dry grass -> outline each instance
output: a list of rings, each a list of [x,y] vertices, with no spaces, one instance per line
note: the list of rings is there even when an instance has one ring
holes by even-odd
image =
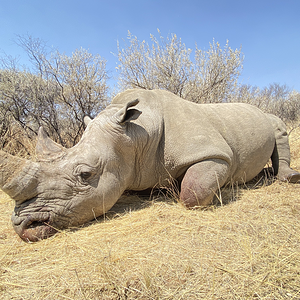
[[[13,209],[13,202],[2,193],[0,197],[0,299],[300,299],[300,185],[276,183],[253,190],[245,188],[237,190],[238,200],[227,205],[205,210],[186,210],[177,202],[156,200],[152,202],[131,197],[126,197],[127,203],[120,203],[113,209],[119,213],[110,213],[106,218],[76,231],[64,231],[47,240],[32,244],[23,243],[15,234],[10,223],[10,215]],[[300,130],[293,132],[291,138],[293,166],[300,170]]]

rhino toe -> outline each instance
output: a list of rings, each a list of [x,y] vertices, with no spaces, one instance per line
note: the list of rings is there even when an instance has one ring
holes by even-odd
[[[284,182],[295,183],[300,183],[300,173],[296,171],[292,170],[291,170],[292,172],[282,175],[278,174],[278,179]]]
[[[295,171],[296,172],[291,173],[287,176],[286,181],[288,181],[290,183],[300,183],[300,173],[299,173]]]

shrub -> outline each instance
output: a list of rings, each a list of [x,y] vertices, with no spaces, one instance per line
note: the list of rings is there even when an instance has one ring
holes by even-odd
[[[232,92],[238,87],[238,78],[242,69],[242,59],[241,49],[232,50],[229,46],[228,40],[223,50],[220,44],[214,41],[210,46],[209,50],[205,51],[196,47],[194,61],[191,57],[192,50],[186,47],[184,43],[174,34],[164,39],[160,34],[160,40],[156,39],[154,35],[151,35],[152,44],[150,45],[144,41],[141,42],[129,32],[128,35],[129,45],[125,44],[123,49],[118,43],[119,75],[119,81],[121,89],[133,88],[150,89],[162,89],[167,90],[183,98],[194,102],[201,103],[222,102],[229,97]]]
[[[262,89],[258,87],[247,85],[241,86],[237,93],[231,95],[230,102],[242,102],[251,104],[256,106],[265,112],[270,113],[276,115],[280,118],[287,123],[295,123],[299,121],[300,111],[300,93],[294,90],[290,90],[286,85],[282,85],[274,83]]]
[[[106,106],[108,99],[108,93],[106,63],[99,55],[93,55],[84,49],[77,50],[70,56],[54,51],[48,54],[45,53],[45,46],[40,40],[29,37],[25,38],[20,37],[19,41],[21,46],[26,50],[34,67],[33,71],[18,69],[13,62],[7,59],[2,61],[3,68],[0,72],[0,110],[1,126],[0,131],[2,142],[2,147],[8,143],[7,139],[14,137],[9,132],[16,131],[16,127],[13,131],[11,126],[17,126],[30,141],[35,139],[39,127],[43,126],[52,138],[64,146],[72,146],[77,143],[83,131],[83,116],[88,115],[93,117]]]

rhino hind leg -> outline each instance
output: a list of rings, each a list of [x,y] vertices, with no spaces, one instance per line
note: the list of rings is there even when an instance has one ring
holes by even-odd
[[[280,119],[273,115],[269,115],[274,128],[275,134],[275,146],[271,158],[272,162],[272,166],[274,170],[274,174],[279,180],[292,183],[300,183],[300,173],[294,170],[290,166],[290,149],[288,140],[288,136],[285,125]]]
[[[283,145],[279,145],[279,150],[276,142],[273,153],[271,157],[272,165],[274,171],[274,175],[280,180],[285,182],[296,183],[300,183],[300,173],[294,170],[290,167],[290,162],[289,145],[285,146]]]
[[[228,175],[228,165],[225,161],[218,159],[210,159],[195,164],[188,168],[182,180],[181,184],[180,199],[185,206],[189,208],[200,206],[206,206],[212,203],[214,197],[217,193],[218,189],[223,186],[227,179]]]

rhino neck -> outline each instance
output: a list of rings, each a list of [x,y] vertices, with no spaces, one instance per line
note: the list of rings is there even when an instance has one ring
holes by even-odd
[[[168,177],[168,172],[165,168],[164,161],[164,146],[165,142],[164,133],[164,123],[162,119],[158,116],[156,116],[156,123],[147,123],[148,127],[145,128],[139,132],[139,134],[133,136],[132,138],[134,145],[134,154],[135,158],[133,171],[131,179],[132,178],[130,186],[127,188],[130,190],[142,190],[163,185],[162,182],[162,178]]]
[[[13,199],[21,203],[35,196],[36,195],[35,191],[37,184],[37,177],[36,175],[38,167],[36,163],[30,161],[25,159],[13,156],[3,151],[0,151],[0,188]]]

